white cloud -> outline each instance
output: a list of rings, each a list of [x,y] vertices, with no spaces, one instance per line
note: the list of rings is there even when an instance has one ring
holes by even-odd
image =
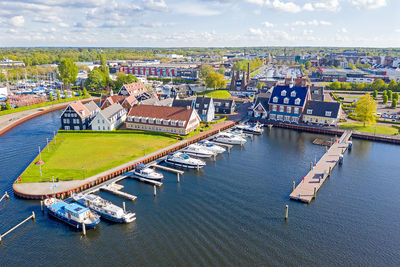
[[[257,29],[253,28],[249,28],[249,31],[251,35],[259,36],[260,37],[264,35],[262,30],[258,28]]]
[[[358,8],[363,9],[374,9],[384,7],[387,5],[387,1],[385,0],[352,0],[351,3]]]
[[[332,23],[328,21],[320,21],[313,19],[315,20],[305,21],[297,21],[291,24],[293,26],[304,26],[308,25],[313,26],[328,26],[332,25]]]
[[[344,27],[340,29],[339,28],[338,33],[348,33],[348,30]]]
[[[285,2],[278,0],[273,0],[273,2],[267,0],[266,3],[267,6],[273,9],[283,12],[293,13],[297,13],[301,11],[302,9],[301,7],[293,2]]]
[[[305,3],[303,7],[303,10],[308,11],[314,11],[314,8],[312,4],[310,3]]]
[[[200,4],[192,3],[190,4],[186,4],[182,5],[182,4],[174,6],[171,10],[173,9],[176,13],[189,15],[198,16],[213,16],[221,14],[221,12],[220,11],[216,9],[212,9]]]
[[[339,0],[319,0],[319,2],[316,2],[314,5],[315,10],[332,11],[337,11],[340,7]]]
[[[25,20],[23,16],[15,16],[10,19],[10,24],[16,27],[23,27],[24,25]]]
[[[34,17],[33,21],[35,22],[48,23],[61,23],[62,21],[58,16],[54,15],[50,15],[44,16],[41,15],[39,16]]]
[[[267,21],[266,21],[262,23],[263,26],[269,28],[271,28],[275,26],[275,25]]]
[[[163,0],[143,0],[144,4],[144,6],[148,9],[156,11],[167,11],[168,9],[166,2]]]

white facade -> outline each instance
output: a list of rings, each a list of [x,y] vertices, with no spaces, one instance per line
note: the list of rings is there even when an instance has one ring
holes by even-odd
[[[122,108],[122,109],[110,117],[108,118],[103,114],[103,110],[99,112],[96,116],[92,121],[92,130],[97,131],[111,131],[115,129],[115,128],[126,120],[126,110]]]

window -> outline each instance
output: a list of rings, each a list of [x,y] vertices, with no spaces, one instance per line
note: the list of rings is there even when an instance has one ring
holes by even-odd
[[[100,120],[99,118],[97,122],[100,124]]]
[[[161,119],[156,119],[156,124],[161,124]]]
[[[273,111],[277,111],[277,105],[272,105],[272,109]]]
[[[296,91],[292,91],[291,93],[291,97],[296,97]]]
[[[199,104],[197,102],[196,104],[196,108],[199,108]]]
[[[207,114],[207,110],[203,110],[202,112],[204,116],[205,115]]]
[[[294,108],[294,113],[297,114],[299,114],[299,108],[297,107]]]
[[[80,130],[80,127],[78,126],[74,126],[74,130]]]
[[[286,107],[286,109],[287,113],[291,113],[291,107]]]
[[[276,103],[278,102],[278,97],[275,96],[273,99],[273,102]]]
[[[271,114],[270,117],[270,119],[275,120],[276,120],[276,114]]]
[[[177,121],[171,121],[171,126],[176,126]]]
[[[102,122],[104,125],[105,122],[103,118]]]
[[[134,117],[134,121],[136,122],[140,122],[140,117]]]
[[[141,121],[142,123],[146,123],[147,119],[148,118],[142,118]]]
[[[179,126],[182,127],[184,126],[185,121],[179,121]]]
[[[312,115],[313,110],[311,109],[307,109],[307,114]]]
[[[225,103],[225,107],[229,108],[227,107],[229,107],[229,103]]]
[[[103,126],[103,130],[105,130],[105,126]]]
[[[207,108],[208,106],[208,104],[204,104],[204,108]]]
[[[281,91],[281,96],[286,96],[286,92],[287,94],[286,90],[282,90],[284,91]]]
[[[284,106],[280,106],[279,110],[280,112],[284,112]]]
[[[287,104],[289,103],[289,98],[285,97],[284,99],[284,103]]]
[[[325,116],[330,117],[332,114],[332,112],[330,111],[326,111],[325,114]]]
[[[98,130],[100,130],[100,126],[98,126]]]
[[[300,105],[300,98],[296,98],[295,101],[295,105]]]
[[[65,126],[65,128],[64,126],[65,130],[70,130],[70,126]]]

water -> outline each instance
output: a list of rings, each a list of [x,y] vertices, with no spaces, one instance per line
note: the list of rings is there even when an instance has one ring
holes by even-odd
[[[124,191],[139,196],[135,203],[127,201],[127,209],[137,212],[137,222],[127,225],[102,222],[97,230],[89,230],[86,237],[64,224],[40,213],[39,202],[11,198],[0,203],[0,232],[3,232],[35,211],[37,218],[36,222],[28,222],[5,238],[0,248],[0,266],[52,265],[78,265],[197,266],[236,266],[283,265],[287,266],[310,265],[328,266],[337,265],[400,266],[400,260],[400,201],[398,197],[400,190],[400,146],[353,140],[353,150],[345,155],[343,167],[337,167],[319,192],[315,201],[308,205],[288,200],[293,180],[299,182],[308,169],[310,161],[320,158],[324,151],[324,147],[312,145],[312,141],[319,135],[274,128],[252,142],[247,143],[243,149],[234,148],[229,155],[225,153],[217,157],[216,163],[208,161],[207,166],[199,172],[188,170],[177,185],[175,174],[165,173],[164,187],[158,189],[157,197],[153,198],[153,187],[131,180],[123,180]],[[59,113],[51,113],[21,125],[0,138],[0,192],[11,191],[12,182],[34,157],[38,149],[59,125]],[[101,191],[101,196],[121,206],[123,199]],[[289,204],[289,220],[284,222],[285,204]]]

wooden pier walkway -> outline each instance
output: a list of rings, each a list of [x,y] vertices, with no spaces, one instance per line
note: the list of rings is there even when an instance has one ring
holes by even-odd
[[[133,195],[120,191],[123,187],[124,186],[120,185],[112,183],[112,184],[107,185],[100,188],[102,190],[109,192],[118,196],[123,197],[125,198],[133,201],[136,200],[137,197]]]
[[[316,197],[316,194],[321,187],[325,180],[330,176],[331,172],[338,162],[340,157],[347,149],[349,145],[349,140],[352,134],[352,131],[345,131],[338,141],[333,144],[317,163],[315,166],[313,166],[309,172],[293,191],[290,195],[290,199],[299,201],[309,203]]]
[[[160,165],[156,164],[151,164],[147,166],[149,167],[153,167],[157,169],[159,169],[170,172],[175,173],[182,175],[184,174],[184,171],[179,170],[175,169]]]
[[[153,180],[140,177],[137,176],[132,173],[132,174],[128,176],[129,178],[137,180],[141,182],[147,183],[153,185],[160,187],[164,184],[161,182],[160,182]],[[128,172],[127,174],[129,174]]]

